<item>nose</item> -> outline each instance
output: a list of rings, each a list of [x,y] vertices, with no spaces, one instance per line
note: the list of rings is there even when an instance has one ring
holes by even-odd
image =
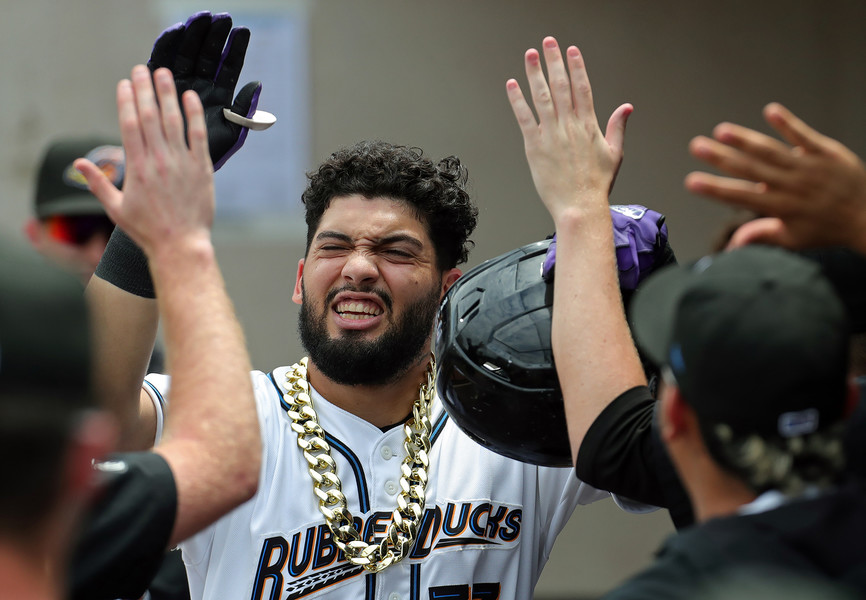
[[[376,281],[380,275],[378,267],[373,256],[366,252],[360,251],[355,251],[349,255],[342,269],[342,276],[347,281],[357,285],[364,284],[368,284]]]

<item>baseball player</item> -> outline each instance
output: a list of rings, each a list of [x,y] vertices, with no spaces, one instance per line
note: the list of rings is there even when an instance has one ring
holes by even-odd
[[[30,598],[51,599],[63,597],[64,573],[69,542],[94,489],[89,463],[109,450],[115,433],[110,418],[99,410],[88,376],[90,342],[86,306],[79,281],[26,248],[0,237],[0,366],[0,474],[5,482],[0,488],[0,598]]]
[[[560,383],[563,387],[577,474],[581,479],[603,489],[668,508],[678,528],[694,521],[690,501],[653,423],[655,401],[645,379],[613,287],[594,285],[606,279],[613,257],[605,243],[611,227],[598,225],[608,220],[607,199],[610,187],[606,179],[597,177],[606,160],[604,152],[597,158],[580,162],[596,168],[572,170],[561,186],[539,187],[539,193],[554,218],[564,250],[558,250],[557,262],[570,277],[558,280],[554,301],[553,343]],[[722,143],[696,137],[692,150],[709,162],[746,177],[764,176],[780,176],[785,182],[769,188],[734,179],[694,173],[689,179],[692,189],[728,201],[761,208],[779,217],[741,228],[741,234],[801,247],[836,241],[859,247],[855,237],[864,170],[861,162],[850,151],[806,127],[777,104],[767,108],[768,117],[785,137],[809,149],[810,161],[763,134],[731,126],[717,129]],[[621,132],[631,105],[620,106],[609,123],[605,140],[595,126],[590,89],[578,48],[567,49],[568,72],[554,38],[545,39],[545,56],[552,73],[550,89],[541,71],[538,53],[527,52],[527,73],[540,121],[536,122],[516,82],[509,83],[509,94],[526,142],[527,157],[534,174],[557,169],[568,174],[567,164],[555,164],[563,156],[584,154],[594,146],[604,151],[602,140],[622,144]],[[844,228],[823,229],[801,215],[824,202],[839,210],[823,216],[823,225],[842,214],[850,215]],[[554,78],[568,81],[570,75],[574,96],[549,95]],[[828,252],[823,258],[814,255],[832,277],[831,263],[845,265],[847,258]],[[763,161],[802,171],[799,178],[779,175]],[[843,187],[830,186],[825,174],[835,172]],[[860,312],[859,293],[843,290]],[[570,135],[571,130],[591,132],[583,139]],[[852,436],[848,436],[849,449],[859,448]],[[855,453],[853,462],[856,471],[863,471]],[[587,190],[578,197],[568,192],[575,189]],[[779,238],[760,237],[775,231]],[[575,332],[580,332],[581,343],[575,343]],[[859,432],[863,417],[856,421]],[[581,303],[570,300],[579,295]],[[598,377],[616,373],[618,377]]]
[[[760,217],[741,225],[731,236],[731,248],[753,243],[773,244],[793,249],[806,249],[805,255],[818,259],[848,309],[852,328],[852,371],[861,390],[861,400],[849,424],[845,442],[848,469],[866,477],[866,453],[862,447],[866,438],[866,330],[866,319],[863,263],[866,250],[863,233],[866,228],[866,164],[850,149],[840,142],[817,131],[780,104],[771,102],[763,109],[763,117],[785,141],[776,139],[761,132],[731,123],[718,124],[711,137],[696,136],[688,146],[693,156],[721,170],[725,176],[693,171],[686,177],[685,184],[689,190],[723,203],[753,211]]]
[[[160,216],[171,221],[170,231],[163,231],[141,257],[154,275],[150,290],[160,289],[159,309],[165,316],[168,347],[173,350],[173,363],[192,361],[206,370],[208,360],[232,363],[204,381],[192,369],[180,395],[175,394],[173,418],[157,425],[157,433],[165,440],[152,452],[126,453],[96,466],[107,485],[83,530],[72,564],[71,598],[138,598],[147,587],[150,598],[189,597],[188,586],[179,551],[163,556],[166,549],[249,497],[256,485],[260,461],[258,429],[242,338],[213,260],[208,231],[213,213],[212,165],[241,143],[242,127],[207,130],[200,101],[189,121],[190,145],[197,153],[184,152],[183,125],[170,72],[153,67],[159,98],[156,124],[149,120],[156,101],[147,68],[133,70],[133,82],[122,82],[118,89],[121,123],[130,163],[128,180],[122,196],[92,161],[80,160],[74,163],[120,224],[139,240],[153,238]],[[242,28],[232,29],[230,19],[222,18],[212,32],[210,14],[204,31],[226,39],[230,35],[237,43],[228,45],[226,64],[238,64],[242,59],[248,32]],[[96,327],[99,366],[107,369],[111,379],[121,336],[104,334],[104,329]],[[101,295],[88,288],[95,315],[110,317],[110,306],[98,305]],[[231,97],[236,81],[220,82],[220,89],[212,82],[211,93]],[[162,202],[174,203],[177,197],[187,197],[186,213],[163,209]],[[170,156],[177,169],[168,172],[155,169],[156,157]],[[113,406],[123,420],[129,418],[123,406]],[[199,138],[209,132],[217,136],[212,144]],[[178,564],[182,587],[176,583],[174,558]],[[145,302],[114,287],[111,292]],[[200,153],[214,150],[203,162]],[[154,439],[153,429],[141,437]],[[156,580],[150,579],[161,562]],[[125,324],[135,329],[136,320]],[[216,390],[227,396],[213,397]],[[140,408],[152,412],[153,405]]]
[[[310,248],[299,264],[294,300],[302,304],[300,334],[311,356],[309,363],[252,374],[264,442],[262,482],[255,497],[210,528],[181,543],[193,597],[314,598],[337,597],[459,597],[522,598],[530,595],[555,538],[576,505],[609,496],[577,480],[570,469],[543,468],[503,458],[473,442],[448,419],[433,391],[429,351],[433,320],[441,295],[460,273],[452,265],[464,252],[465,237],[452,235],[455,227],[472,228],[475,212],[462,188],[461,168],[454,158],[435,165],[406,148],[379,143],[359,145],[337,153],[315,174],[305,195],[310,223]],[[431,230],[409,209],[411,200],[395,200],[419,185],[417,172],[429,173],[423,187],[445,186],[458,208],[448,217],[437,198],[423,197],[440,211],[425,219],[449,225]],[[169,378],[152,374],[146,379],[145,393],[170,396]],[[358,193],[333,194],[330,173],[340,173],[340,189],[378,189],[373,199]],[[378,182],[367,173],[397,171],[396,181]],[[436,247],[431,238],[452,236],[450,246]]]
[[[363,142],[335,153],[313,173],[304,196],[308,228],[306,256],[299,261],[293,300],[301,306],[299,330],[310,359],[266,373],[252,372],[263,441],[261,484],[254,498],[200,533],[181,543],[193,598],[529,598],[555,539],[575,506],[610,496],[579,481],[570,469],[543,468],[504,458],[472,442],[449,419],[435,395],[430,347],[436,311],[443,294],[461,273],[456,266],[465,260],[477,213],[465,190],[466,170],[454,156],[434,163],[414,149],[380,142]],[[107,294],[134,279],[118,260],[112,270],[96,271],[94,293]],[[149,396],[171,397],[172,380],[151,374],[143,386],[142,404],[152,405]],[[123,296],[115,295],[112,314],[131,315],[120,307]],[[105,255],[115,257],[114,236]]]
[[[31,244],[39,253],[78,276],[86,286],[98,263],[114,226],[96,197],[88,190],[86,180],[72,164],[77,158],[86,158],[98,166],[117,187],[121,187],[124,175],[124,156],[122,148],[116,140],[98,136],[58,138],[48,146],[39,166],[33,207],[34,215],[24,224],[24,233]]]
[[[0,285],[0,472],[7,483],[0,491],[0,598],[66,598],[66,569],[72,541],[87,503],[98,489],[101,502],[96,522],[85,525],[91,541],[73,567],[73,597],[108,598],[141,594],[138,584],[158,565],[170,541],[186,537],[254,494],[259,471],[260,441],[244,340],[225,290],[209,237],[214,204],[212,169],[201,103],[194,93],[183,96],[190,129],[186,138],[171,73],[160,69],[155,74],[159,100],[157,107],[149,71],[143,65],[118,86],[118,104],[130,176],[121,194],[95,163],[82,159],[74,163],[106,205],[108,213],[140,244],[149,259],[173,364],[184,372],[175,377],[174,409],[162,443],[152,452],[120,454],[91,467],[111,446],[117,430],[110,415],[99,409],[98,394],[91,381],[93,335],[102,315],[89,311],[77,280],[1,240]],[[95,474],[111,478],[107,491],[97,486]],[[178,169],[160,169],[167,156]]]
[[[524,139],[526,155],[539,196],[550,213],[557,231],[556,268],[552,321],[552,345],[563,395],[572,453],[578,475],[602,483],[605,489],[631,489],[638,498],[655,497],[665,506],[656,473],[652,446],[639,456],[646,462],[628,473],[633,477],[616,477],[614,486],[609,485],[622,465],[608,467],[619,446],[630,444],[634,435],[603,439],[592,434],[602,422],[622,423],[628,432],[650,432],[653,400],[619,300],[619,292],[608,196],[621,161],[626,122],[634,107],[625,103],[614,111],[603,134],[598,125],[583,57],[574,45],[566,49],[566,62],[557,40],[550,36],[543,40],[543,52],[549,75],[544,75],[538,50],[527,50],[524,64],[537,119],[516,80],[510,79],[505,88]],[[650,410],[641,413],[641,421],[623,420],[615,407],[621,396],[630,400],[634,393],[639,395],[635,402]],[[576,343],[575,332],[580,331],[580,343]],[[646,435],[640,439],[649,442],[652,436]]]
[[[864,520],[862,481],[846,487],[841,433],[856,393],[847,380],[848,326],[842,305],[817,265],[775,249],[754,246],[657,273],[636,294],[631,321],[638,341],[664,374],[660,407],[661,436],[693,503],[697,524],[666,543],[655,566],[611,594],[610,598],[655,598],[738,597],[755,590],[786,594],[808,576],[809,591],[822,597],[861,597],[863,592]],[[629,104],[615,111],[605,138],[595,125],[590,88],[580,52],[573,46],[566,50],[567,68],[555,39],[546,38],[544,48],[550,83],[543,76],[537,51],[526,52],[527,73],[538,118],[537,122],[515,80],[508,83],[509,97],[524,136],[527,156],[541,198],[557,224],[558,238],[553,342],[577,471],[598,478],[619,466],[635,491],[659,487],[659,477],[649,444],[653,407],[614,285],[593,287],[600,276],[611,284],[614,276],[607,197],[617,161],[610,161],[609,147],[620,145]],[[609,376],[615,367],[622,368],[623,383]],[[546,177],[552,171],[563,175],[557,180]]]
[[[85,176],[73,165],[77,159],[84,158],[96,165],[114,186],[122,188],[125,171],[125,161],[123,148],[118,140],[101,136],[82,136],[57,139],[48,146],[39,167],[34,202],[34,217],[29,218],[24,225],[24,232],[32,247],[49,260],[78,277],[85,287],[96,269],[115,226],[96,197],[90,192]],[[154,347],[148,366],[148,371],[164,371],[164,350],[158,342]],[[134,449],[142,444],[125,438],[121,443],[122,449]]]
[[[259,468],[259,441],[243,338],[225,291],[209,239],[213,212],[213,178],[201,105],[195,94],[186,94],[183,105],[189,119],[189,144],[187,148],[171,73],[164,69],[153,74],[159,103],[159,123],[151,119],[156,102],[149,69],[139,65],[118,87],[119,116],[129,160],[129,178],[121,194],[92,162],[81,160],[76,163],[114,220],[142,245],[160,297],[159,308],[164,317],[166,342],[175,368],[186,372],[176,377],[175,409],[166,424],[165,438],[152,453],[121,454],[98,466],[111,479],[110,496],[102,498],[73,567],[73,594],[79,598],[130,597],[130,591],[140,592],[154,563],[158,565],[165,550],[248,498],[255,489]],[[179,168],[167,172],[156,167],[168,155]],[[96,321],[99,334],[102,314]],[[127,294],[114,287],[112,293]]]

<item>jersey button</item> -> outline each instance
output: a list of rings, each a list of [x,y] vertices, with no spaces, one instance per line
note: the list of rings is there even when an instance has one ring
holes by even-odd
[[[401,600],[401,596],[397,593],[396,592],[393,592],[388,596],[388,600]]]
[[[393,457],[393,453],[392,449],[388,446],[383,446],[380,451],[380,453],[383,459],[388,460],[389,460]]]
[[[387,494],[394,495],[398,493],[399,487],[397,483],[393,481],[386,481],[384,488]]]

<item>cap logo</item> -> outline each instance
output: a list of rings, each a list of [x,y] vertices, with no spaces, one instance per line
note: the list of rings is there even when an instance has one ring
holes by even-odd
[[[610,205],[610,209],[626,216],[634,220],[640,220],[646,213],[646,209],[643,207],[635,205]]]
[[[92,149],[83,157],[94,163],[117,188],[122,184],[125,171],[125,158],[123,148],[119,146],[103,145]],[[63,172],[63,180],[65,184],[83,190],[90,189],[82,173],[70,163]]]
[[[781,436],[787,438],[796,437],[813,433],[818,430],[819,422],[819,410],[812,408],[799,411],[795,411],[783,413],[778,417],[778,431]]]

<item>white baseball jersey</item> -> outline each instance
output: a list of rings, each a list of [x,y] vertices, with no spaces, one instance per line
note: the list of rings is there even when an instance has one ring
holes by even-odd
[[[577,504],[586,504],[610,495],[578,481],[572,468],[544,468],[515,461],[495,454],[470,439],[449,419],[438,399],[432,405],[433,432],[426,505],[413,551],[404,560],[374,575],[346,561],[335,545],[312,490],[312,482],[282,397],[286,366],[270,374],[252,373],[263,442],[263,462],[257,495],[209,527],[181,544],[193,599],[266,600],[310,599],[421,600],[436,599],[529,599],[557,536]],[[312,397],[357,528],[366,542],[382,536],[396,507],[404,438],[402,426],[385,431],[334,405],[313,390]],[[148,380],[165,395],[168,390],[168,377],[148,375]]]

